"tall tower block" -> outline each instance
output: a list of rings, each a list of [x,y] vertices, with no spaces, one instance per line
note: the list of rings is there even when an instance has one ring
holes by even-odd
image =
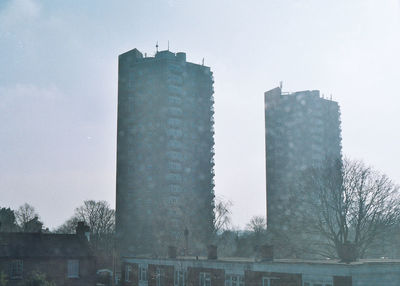
[[[337,102],[321,97],[318,90],[283,93],[280,86],[265,93],[266,166],[267,198],[267,220],[269,228],[285,228],[285,221],[280,220],[281,216],[296,218],[297,205],[290,205],[290,196],[296,195],[297,185],[297,179],[304,174],[308,168],[321,166],[329,160],[341,160],[341,143],[340,110]]]
[[[185,247],[184,229],[189,230],[189,248],[193,251],[203,248],[207,244],[213,230],[214,184],[214,122],[213,75],[209,67],[187,62],[185,53],[173,53],[169,51],[160,51],[153,57],[144,57],[136,48],[119,56],[118,105],[117,164],[116,221],[117,240],[121,255],[152,253],[165,253],[169,245],[177,246],[179,250]]]

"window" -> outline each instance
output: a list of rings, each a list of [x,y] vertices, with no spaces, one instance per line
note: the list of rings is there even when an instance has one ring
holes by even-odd
[[[176,174],[170,173],[166,175],[166,179],[170,181],[177,182],[178,182],[178,183],[182,181],[182,176],[180,174]]]
[[[176,162],[169,162],[168,165],[169,170],[176,171],[180,171],[182,168],[181,164]]]
[[[200,274],[199,281],[199,286],[211,286],[211,277],[210,273],[201,272]]]
[[[174,286],[185,286],[186,276],[186,271],[182,270],[176,270],[174,274]]]
[[[182,148],[182,143],[176,140],[170,140],[169,142],[168,140],[167,147],[172,148],[178,149]]]
[[[169,103],[173,105],[178,104],[182,103],[181,102],[181,99],[179,97],[175,96],[169,96],[168,99]]]
[[[173,118],[171,118],[167,120],[167,122],[169,126],[178,127],[182,126],[182,121],[179,119]]]
[[[164,286],[164,275],[165,277],[163,269],[157,268],[156,271],[156,286]]]
[[[244,286],[244,276],[242,275],[231,274],[227,274],[225,277],[225,286]]]
[[[168,110],[170,115],[177,116],[181,116],[183,114],[182,109],[175,107],[169,107]]]
[[[167,129],[166,134],[167,132],[167,135],[171,137],[176,138],[182,137],[182,131],[178,129]]]
[[[170,198],[169,203],[170,205],[175,206],[177,203],[177,199],[175,198]]]
[[[145,265],[140,265],[139,268],[139,281],[147,281],[147,266]]]
[[[23,270],[23,261],[21,260],[15,260],[11,262],[10,269],[10,278],[13,279],[20,279],[22,278]]]
[[[127,282],[131,281],[131,275],[132,269],[131,265],[126,265],[125,268],[125,281]]]
[[[170,191],[174,193],[176,192],[180,192],[181,191],[181,187],[178,185],[170,185]]]
[[[79,260],[68,260],[68,264],[67,275],[68,278],[78,278],[79,276]]]
[[[263,277],[262,282],[262,286],[273,286],[278,285],[273,282],[275,282],[280,279],[276,277]]]
[[[166,153],[168,158],[174,160],[178,160],[182,159],[182,153],[174,151],[169,151]]]

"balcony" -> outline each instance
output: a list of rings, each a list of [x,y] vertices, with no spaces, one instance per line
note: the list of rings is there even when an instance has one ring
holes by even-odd
[[[174,128],[172,127],[181,128],[183,124],[181,119],[174,118],[170,118],[167,120],[167,124],[168,126]]]
[[[177,106],[181,105],[182,101],[183,100],[179,97],[174,95],[170,95],[169,97],[168,95],[168,102],[170,106]]]
[[[167,110],[167,114],[171,116],[177,117],[181,117],[183,114],[183,112],[181,108],[175,107],[168,107]]]

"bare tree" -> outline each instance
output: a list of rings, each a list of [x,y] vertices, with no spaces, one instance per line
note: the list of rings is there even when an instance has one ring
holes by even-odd
[[[115,216],[115,212],[106,201],[102,201],[86,200],[81,207],[76,208],[73,216],[57,229],[54,231],[57,233],[75,233],[78,222],[82,221],[91,228],[90,242],[96,254],[98,261],[101,265],[112,265],[112,255],[114,247]]]
[[[304,212],[307,218],[306,223],[314,233],[324,238],[329,246],[320,252],[324,255],[330,257],[338,257],[343,258],[347,253],[346,245],[350,243],[355,247],[355,256],[361,259],[374,242],[381,235],[396,225],[400,218],[399,189],[387,176],[380,173],[367,166],[363,162],[346,159],[342,162],[328,163],[325,168],[309,170],[304,190],[304,195],[310,211]]]
[[[263,216],[253,216],[250,220],[246,227],[250,232],[250,238],[252,246],[254,251],[257,251],[258,247],[267,242],[267,227],[266,218]]]
[[[214,219],[214,229],[215,233],[219,233],[219,232],[227,230],[231,225],[231,212],[232,202],[230,201],[224,201],[220,198],[216,198],[216,201],[214,211],[215,214]]]
[[[90,244],[96,256],[98,265],[107,268],[112,267],[113,259],[113,253],[115,245],[114,237],[115,227],[115,212],[106,201],[101,201],[87,200],[80,206],[75,209],[74,215],[54,231],[57,233],[63,233],[72,234],[76,232],[78,222],[83,222],[90,227]]]
[[[86,200],[83,205],[75,209],[74,215],[56,230],[56,232],[65,233],[74,233],[77,225],[79,221],[83,221],[87,225],[90,227],[91,233],[92,235],[97,236],[107,234],[113,234],[115,227],[115,212],[109,205],[107,201],[102,201]]]
[[[253,216],[250,221],[246,226],[247,229],[257,234],[265,233],[266,231],[266,221],[265,217],[261,216]]]
[[[19,207],[17,211],[15,211],[15,216],[17,223],[22,230],[23,231],[37,231],[41,229],[43,224],[39,219],[39,216],[34,207],[27,203],[26,203]]]
[[[85,201],[83,205],[75,210],[75,217],[79,220],[83,221],[90,227],[92,234],[107,234],[114,233],[115,223],[115,211],[110,208],[109,204],[105,201],[97,201],[89,200]]]

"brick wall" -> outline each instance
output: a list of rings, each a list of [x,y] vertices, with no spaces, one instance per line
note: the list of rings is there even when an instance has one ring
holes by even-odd
[[[20,285],[21,282],[28,277],[31,272],[40,272],[46,274],[47,279],[55,282],[57,286],[80,286],[95,285],[96,273],[96,266],[94,258],[79,259],[79,278],[67,278],[67,263],[68,259],[54,258],[49,259],[45,258],[40,259],[34,258],[24,258],[23,261],[23,275],[22,279],[9,280],[8,286]],[[15,259],[4,259],[0,259],[0,270],[8,275],[11,262]]]
[[[344,276],[334,276],[333,279],[333,286],[352,286],[352,277]]]
[[[263,277],[278,278],[277,280],[273,279],[271,283],[272,286],[302,286],[302,275],[300,274],[281,273],[273,272],[267,272],[249,271],[245,271],[245,285],[248,286],[262,286],[262,283]]]
[[[122,264],[121,279],[121,284],[124,286],[136,286],[138,285],[139,275],[139,265],[135,263],[124,263]],[[126,281],[125,276],[126,266],[131,266],[131,270],[130,281]]]
[[[197,268],[188,267],[187,272],[187,286],[198,286],[199,284],[199,280],[200,274],[201,272],[210,273],[211,279],[211,285],[214,286],[224,286],[225,282],[225,271],[221,269],[205,268]]]
[[[245,286],[263,286],[263,278],[265,278],[265,285],[276,286],[302,286],[303,281],[314,281],[311,283],[318,283],[323,280],[323,284],[329,284],[333,286],[339,286],[366,285],[355,282],[354,277],[347,276],[347,265],[337,265],[333,266],[328,264],[314,265],[300,264],[298,268],[295,264],[281,264],[283,265],[269,263],[265,264],[233,263],[223,263],[211,260],[202,260],[188,261],[173,259],[168,260],[148,259],[139,259],[136,261],[124,262],[122,269],[122,281],[124,286],[139,286],[139,265],[143,264],[147,269],[147,274],[148,286],[157,286],[157,278],[159,274],[161,286],[174,286],[175,270],[182,270],[186,271],[185,286],[200,286],[200,273],[208,273],[211,281],[211,286],[225,286],[225,275],[232,275],[238,277],[243,276],[245,282]],[[125,265],[131,265],[131,281],[125,283]],[[391,286],[393,284],[386,284]],[[334,271],[336,275],[332,273]]]
[[[166,286],[170,285],[174,285],[174,268],[173,266],[161,265],[157,265],[149,264],[148,267],[148,286],[156,286],[156,280],[158,275],[157,270],[158,268],[160,271],[161,286],[162,285]]]

